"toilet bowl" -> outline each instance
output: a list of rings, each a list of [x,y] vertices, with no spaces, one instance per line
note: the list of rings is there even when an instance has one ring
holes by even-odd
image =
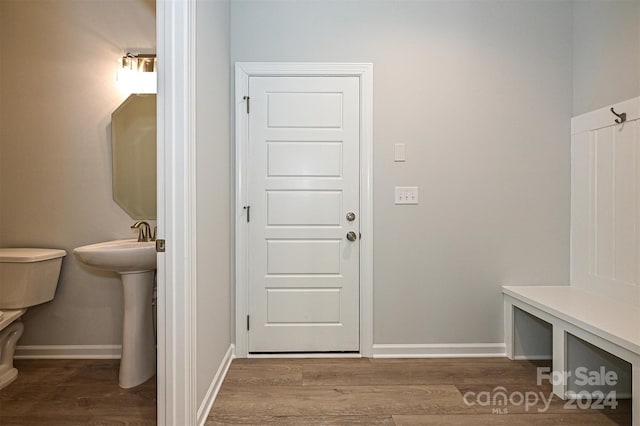
[[[23,333],[24,325],[20,319],[29,307],[41,304],[52,300],[55,294],[62,262],[62,258],[67,254],[64,250],[35,248],[0,248],[0,313],[0,377],[0,390],[16,379],[18,372],[13,366],[13,358],[17,343]]]

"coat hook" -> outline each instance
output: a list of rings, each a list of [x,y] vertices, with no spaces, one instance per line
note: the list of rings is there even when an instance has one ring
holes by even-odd
[[[620,114],[616,113],[613,107],[611,107],[610,111],[620,119],[614,119],[615,123],[620,124],[625,122],[627,118],[627,114],[623,112],[623,113]]]

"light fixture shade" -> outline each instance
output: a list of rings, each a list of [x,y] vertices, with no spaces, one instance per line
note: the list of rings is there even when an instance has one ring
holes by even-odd
[[[116,76],[118,86],[121,91],[127,94],[137,93],[142,94],[153,94],[157,93],[157,83],[156,60],[155,55],[133,55],[129,53],[119,59],[117,78]]]

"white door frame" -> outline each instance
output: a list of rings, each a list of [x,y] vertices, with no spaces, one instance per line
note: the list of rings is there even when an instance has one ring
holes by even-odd
[[[247,62],[235,64],[235,122],[236,174],[235,207],[236,305],[235,321],[236,325],[235,348],[237,357],[248,357],[248,333],[247,328],[248,302],[248,232],[243,206],[247,205],[248,127],[248,119],[246,101],[243,97],[248,96],[248,88],[249,78],[253,76],[347,76],[358,77],[360,81],[360,230],[362,237],[360,244],[360,355],[364,357],[371,357],[373,353],[373,202],[372,172],[373,162],[373,65],[357,63],[266,63]]]
[[[157,276],[158,289],[157,396],[157,422],[158,426],[173,425],[196,425],[196,375],[195,261],[195,129],[195,16],[196,2],[177,0],[158,0],[156,6],[158,63],[157,130],[157,199],[158,238],[166,239],[166,252],[158,255]]]

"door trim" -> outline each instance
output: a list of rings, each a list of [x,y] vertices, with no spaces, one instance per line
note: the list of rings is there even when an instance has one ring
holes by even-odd
[[[196,349],[195,236],[195,131],[195,66],[196,2],[178,1],[157,1],[158,90],[157,105],[157,195],[158,209],[157,213],[158,237],[167,240],[166,252],[158,255],[157,273],[158,295],[157,390],[157,426],[174,425],[191,425],[196,423],[197,400],[196,377]]]
[[[360,243],[360,288],[359,301],[360,316],[359,320],[360,356],[370,358],[373,354],[373,168],[373,64],[363,63],[273,63],[244,62],[235,64],[235,94],[234,98],[235,120],[235,164],[236,168],[235,195],[235,295],[236,299],[235,332],[236,357],[248,357],[248,332],[246,328],[246,320],[248,313],[248,235],[244,207],[247,203],[248,128],[247,105],[243,97],[248,95],[249,77],[266,76],[345,76],[358,77],[360,82],[360,229],[362,236]]]

